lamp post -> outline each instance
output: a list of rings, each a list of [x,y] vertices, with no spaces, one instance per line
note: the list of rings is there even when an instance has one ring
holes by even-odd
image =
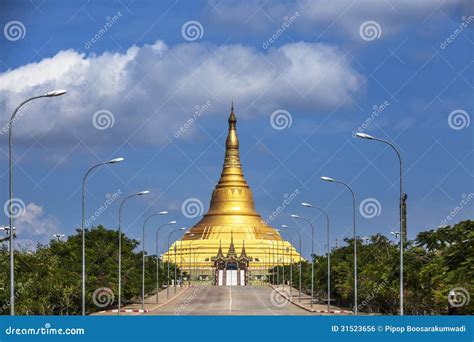
[[[274,275],[275,267],[275,253],[274,242],[273,240],[269,240],[272,244],[272,263],[271,261],[272,269],[272,283],[275,284],[275,273]],[[267,233],[267,235],[271,236],[275,236],[275,234],[271,233]]]
[[[62,238],[66,236],[63,234],[53,234],[52,236],[57,239],[58,242],[60,242],[61,238]]]
[[[329,217],[327,213],[323,208],[304,202],[301,205],[308,208],[312,208],[317,209],[320,211],[324,214],[326,218],[327,238],[327,247],[328,259],[327,274],[328,272],[327,279],[327,310],[329,314],[330,308],[330,293],[331,293],[330,289],[331,285],[330,278],[331,274],[330,257],[330,230],[329,228],[330,224]]]
[[[174,250],[174,283],[173,281],[174,288],[174,292],[176,295],[177,289],[177,241],[175,241]]]
[[[184,285],[183,284],[183,247],[182,240],[181,238],[180,245],[180,282],[180,286]],[[185,235],[189,237],[192,237],[196,235],[193,233],[187,232]],[[189,243],[192,244],[192,242]],[[187,275],[190,276],[190,274]]]
[[[159,253],[158,248],[159,250],[159,246],[158,242],[159,242],[158,236],[159,238],[159,233],[161,229],[162,228],[169,225],[173,225],[176,224],[176,221],[174,220],[167,223],[163,224],[157,228],[156,233],[156,256],[157,260],[156,263],[157,267],[156,284],[156,303],[160,302],[159,301],[159,264],[160,260]]]
[[[403,164],[401,154],[398,148],[392,143],[386,140],[374,137],[368,134],[364,133],[357,133],[356,136],[363,139],[379,141],[388,145],[396,152],[399,162],[399,216],[400,226],[399,230],[400,238],[400,302],[400,315],[403,316],[404,314],[404,298],[403,291],[404,293],[403,269],[404,247],[404,243],[407,237],[407,233],[406,204],[406,194],[403,193]]]
[[[311,221],[305,218],[295,214],[291,214],[290,216],[295,219],[300,219],[308,223],[311,227],[311,307],[313,307],[314,293],[314,227]]]
[[[15,122],[15,117],[22,106],[33,100],[41,98],[60,96],[66,94],[66,90],[57,90],[51,91],[42,95],[32,97],[24,101],[18,105],[11,116],[8,126],[9,136],[9,196],[8,207],[9,227],[14,227],[13,199],[13,135],[12,128]],[[14,234],[10,234],[9,242],[10,270],[10,315],[15,315],[15,299],[14,276],[14,249],[13,238]]]
[[[265,282],[264,273],[265,269],[265,265],[268,265],[269,261],[269,255],[270,247],[262,247],[264,251],[263,264],[261,268],[262,275],[261,282],[262,287],[264,283]]]
[[[351,187],[347,184],[341,181],[336,180],[332,178],[323,176],[321,180],[328,182],[338,183],[343,185],[351,192],[353,205],[353,228],[354,250],[354,314],[357,315],[358,313],[358,309],[357,290],[358,286],[357,273],[357,247],[356,224],[356,204],[355,195]]]
[[[170,250],[169,252],[170,246],[170,239],[172,234],[186,229],[187,228],[183,227],[178,229],[177,229],[170,232],[168,236],[167,244],[168,248],[168,253],[167,251],[168,256],[167,275],[167,298],[169,298],[169,289],[170,283],[169,285],[170,271]]]
[[[160,212],[153,214],[149,215],[144,221],[142,229],[142,311],[144,308],[145,286],[145,231],[146,223],[152,218],[156,216],[160,216],[168,214],[168,212],[166,211],[160,211]]]
[[[81,192],[81,213],[82,217],[81,222],[82,246],[82,315],[84,316],[86,311],[85,306],[85,299],[86,295],[85,291],[86,275],[86,266],[85,243],[85,198],[86,182],[89,175],[97,168],[104,165],[120,163],[125,159],[123,158],[115,158],[108,161],[102,162],[92,166],[85,174],[82,181]]]
[[[6,226],[0,226],[0,231],[5,231],[7,236],[5,237],[7,238],[0,239],[0,242],[2,242],[10,239],[10,227]],[[16,236],[15,232],[17,228],[13,227],[13,235]]]
[[[292,290],[292,249],[290,249],[290,267],[289,272],[290,270],[289,280],[289,284],[290,294],[291,296]],[[289,240],[291,244],[292,247],[293,245],[293,236],[286,231],[284,232],[287,233],[289,237]],[[285,264],[285,259],[283,256],[283,270],[284,270]],[[286,251],[287,253],[287,248],[284,247],[283,252],[284,255]],[[283,285],[285,286],[284,276],[284,272],[283,273]],[[283,224],[282,226],[284,226]]]
[[[133,197],[138,196],[145,195],[149,193],[149,192],[150,191],[146,190],[128,196],[122,201],[119,207],[119,216],[118,233],[119,237],[118,238],[119,242],[118,255],[118,309],[117,312],[120,316],[121,300],[121,248],[122,250],[121,243],[121,218],[122,210],[123,206],[127,200]]]
[[[301,232],[298,230],[294,228],[284,224],[280,226],[285,229],[290,229],[294,231],[298,234],[299,238],[299,251],[300,255],[299,262],[299,302],[301,302],[302,282],[302,259],[301,254],[302,256],[301,241]]]
[[[188,283],[190,287],[191,285],[192,277],[193,273],[192,271],[194,267],[193,260],[193,251],[192,246],[196,241],[200,241],[198,240],[193,240],[193,241],[189,243],[189,278]],[[193,235],[195,234],[190,234]]]
[[[279,271],[279,265],[280,261],[279,254],[279,241],[277,238],[276,243],[276,267],[277,281],[277,285],[280,285],[279,278],[280,280],[279,276],[280,272]],[[277,232],[279,231],[277,230],[276,230]]]

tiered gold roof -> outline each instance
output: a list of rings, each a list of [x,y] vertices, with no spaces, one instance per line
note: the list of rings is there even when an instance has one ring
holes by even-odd
[[[256,211],[251,190],[244,177],[239,154],[239,142],[236,129],[236,117],[232,108],[228,121],[229,123],[224,164],[220,179],[213,192],[209,210],[198,223],[189,230],[180,241],[175,242],[165,257],[169,255],[173,260],[176,245],[179,263],[181,259],[181,248],[184,268],[197,265],[201,267],[212,267],[211,259],[217,255],[220,245],[225,252],[229,248],[231,240],[233,234],[235,249],[240,250],[245,242],[245,252],[251,259],[250,268],[261,269],[270,267],[274,264],[290,264],[290,256],[294,262],[299,261],[300,256],[289,242],[283,240],[278,232],[266,223]],[[277,261],[277,247],[279,252]]]

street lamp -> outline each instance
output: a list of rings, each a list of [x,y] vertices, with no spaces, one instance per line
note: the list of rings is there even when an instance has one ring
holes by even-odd
[[[118,229],[119,241],[118,260],[119,258],[118,267],[118,308],[117,312],[119,316],[120,314],[121,300],[121,239],[122,241],[121,234],[121,218],[122,208],[126,201],[131,198],[136,196],[140,196],[144,195],[149,194],[149,190],[145,190],[128,196],[121,202],[119,209],[119,222]]]
[[[87,178],[92,171],[101,166],[109,164],[115,164],[120,162],[124,160],[124,158],[115,158],[108,161],[102,162],[95,165],[90,168],[85,174],[82,181],[81,202],[82,211],[81,212],[82,217],[81,222],[82,244],[82,315],[85,316],[85,297],[86,297],[85,293],[86,271],[86,267],[85,244],[85,192],[86,182]]]
[[[394,236],[397,241],[399,238],[400,232],[395,232],[394,231],[390,232],[391,235],[395,235]]]
[[[170,221],[167,223],[163,224],[157,228],[156,235],[156,256],[157,262],[156,260],[157,266],[156,273],[157,271],[156,280],[156,305],[159,301],[159,262],[160,260],[158,248],[159,248],[158,240],[159,232],[163,227],[176,224],[177,221],[173,220],[174,221]]]
[[[53,234],[52,236],[57,239],[58,243],[62,237],[66,237],[65,236],[64,234]]]
[[[146,224],[152,217],[165,215],[169,213],[166,211],[160,211],[160,212],[150,215],[145,219],[143,224],[142,231],[142,310],[144,309],[144,305],[145,287],[145,230]]]
[[[356,315],[358,314],[357,293],[357,283],[358,285],[357,278],[357,247],[356,224],[356,208],[355,210],[356,204],[355,195],[351,187],[347,184],[341,181],[336,180],[332,178],[324,176],[320,178],[324,181],[342,184],[351,192],[353,203],[353,228],[354,250],[354,314]]]
[[[275,250],[274,243],[273,239],[268,240],[272,243],[272,278],[272,283],[275,284]],[[267,233],[268,236],[276,236],[276,234],[272,233]]]
[[[328,286],[327,294],[328,298],[327,299],[327,310],[329,314],[330,308],[330,298],[331,290],[330,292],[331,284],[330,279],[331,275],[330,254],[330,230],[329,228],[330,224],[329,217],[327,213],[323,208],[304,202],[300,204],[304,207],[317,209],[318,210],[324,214],[326,218],[327,238],[327,245],[328,259],[327,274],[328,272],[327,281],[327,288]]]
[[[169,298],[169,289],[170,283],[169,285],[170,269],[170,251],[169,253],[170,245],[170,239],[172,234],[186,229],[187,228],[183,227],[178,229],[177,229],[170,232],[168,236],[167,244],[168,244],[168,256],[167,275],[167,298]]]
[[[314,291],[314,227],[311,221],[305,218],[295,214],[291,214],[290,216],[295,219],[300,219],[308,223],[311,227],[311,307],[313,307]]]
[[[292,247],[289,251],[290,255],[289,257],[290,261],[289,274],[289,284],[290,296],[292,296],[292,266],[293,262],[292,255]],[[288,234],[290,243],[291,243],[291,246],[293,246],[293,236],[287,231],[283,232],[287,234]],[[283,255],[283,289],[285,285],[284,269],[285,265],[285,258]],[[283,250],[283,254],[284,256],[285,252],[288,252],[288,247],[284,248],[286,247],[284,246]]]
[[[374,137],[368,134],[364,133],[357,133],[356,136],[363,139],[379,141],[388,145],[395,151],[398,157],[399,161],[399,206],[400,214],[399,212],[400,229],[399,227],[400,235],[400,316],[404,315],[404,304],[403,287],[404,289],[403,280],[403,269],[404,245],[404,241],[406,241],[407,230],[406,209],[406,194],[403,193],[403,165],[400,151],[394,144],[386,140]]]
[[[66,90],[58,89],[60,90],[51,91],[42,95],[32,97],[26,100],[19,104],[13,112],[8,125],[9,135],[9,196],[8,207],[9,227],[14,227],[13,200],[13,135],[12,128],[15,121],[15,117],[21,107],[27,103],[33,100],[41,98],[50,97],[54,97],[66,94]],[[13,235],[15,234],[10,234],[9,243],[10,265],[10,315],[15,315],[15,307],[14,309],[15,301],[14,276],[14,252]]]
[[[299,262],[299,302],[301,302],[302,281],[302,259],[301,254],[302,256],[301,241],[301,232],[295,228],[289,226],[285,224],[281,225],[281,227],[285,229],[290,229],[294,231],[298,234],[299,238],[299,251],[300,255]]]
[[[276,264],[277,280],[277,284],[280,285],[279,279],[279,265],[280,261],[279,254],[279,241],[277,238],[276,243],[276,258],[277,262]],[[274,230],[279,234],[280,231],[277,229]]]
[[[188,282],[189,286],[191,286],[192,276],[194,272],[193,271],[194,268],[195,270],[196,271],[197,271],[193,262],[193,251],[192,247],[195,242],[200,240],[194,240],[189,243],[189,278]],[[195,272],[196,273],[198,272]]]
[[[10,239],[10,228],[7,226],[0,226],[0,231],[5,231],[7,236],[4,238],[0,239],[0,242],[6,241]],[[16,229],[14,226],[13,230],[15,231]],[[14,236],[16,236],[15,232],[14,231]]]
[[[183,242],[181,238],[180,248],[181,246],[180,253],[180,286],[182,286],[183,282],[183,244],[182,244]],[[193,233],[187,232],[185,235],[189,236],[187,237],[192,237],[196,235]],[[190,273],[188,276],[190,277]],[[191,241],[190,245],[192,243]]]

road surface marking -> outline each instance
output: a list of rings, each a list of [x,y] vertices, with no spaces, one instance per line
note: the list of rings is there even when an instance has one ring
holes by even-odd
[[[233,311],[232,310],[232,286],[229,286],[229,312]]]

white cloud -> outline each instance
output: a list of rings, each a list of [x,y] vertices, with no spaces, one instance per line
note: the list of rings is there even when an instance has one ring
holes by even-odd
[[[287,16],[292,16],[297,10],[301,16],[292,24],[297,30],[311,33],[312,37],[318,36],[322,33],[335,33],[348,37],[359,39],[359,27],[363,22],[372,20],[380,23],[384,36],[396,33],[407,26],[417,22],[421,23],[424,19],[433,16],[445,19],[445,15],[456,15],[459,22],[462,15],[472,15],[473,5],[472,0],[344,0],[330,1],[326,0],[280,1],[263,2],[256,0],[243,2],[235,0],[235,1],[211,2],[212,14],[212,19],[238,31],[251,29],[255,32],[266,32],[277,29]]]
[[[99,55],[85,55],[72,50],[61,51],[51,57],[0,74],[0,111],[3,115],[2,122],[6,122],[13,108],[23,99],[56,88],[65,88],[69,93],[65,96],[32,102],[24,116],[16,122],[15,137],[19,142],[48,133],[48,142],[55,145],[70,144],[87,135],[87,142],[120,144],[123,140],[131,137],[131,143],[161,144],[193,114],[196,105],[201,105],[210,100],[212,105],[206,115],[227,116],[231,99],[236,102],[238,116],[270,115],[275,109],[288,108],[294,115],[300,111],[309,110],[332,109],[346,102],[363,83],[363,77],[353,69],[344,51],[329,45],[302,42],[284,45],[277,49],[269,49],[264,55],[252,48],[240,45],[217,46],[203,43],[185,44],[169,47],[161,40],[152,45],[132,46],[124,53],[106,53]],[[114,114],[114,126],[104,130],[93,129],[92,121],[93,114],[102,108]]]
[[[17,243],[24,246],[32,240],[45,243],[51,240],[53,234],[58,232],[58,223],[57,219],[44,213],[43,206],[30,202],[32,203],[27,204],[22,215],[15,219],[15,224],[18,241]],[[30,247],[34,248],[36,245]]]

